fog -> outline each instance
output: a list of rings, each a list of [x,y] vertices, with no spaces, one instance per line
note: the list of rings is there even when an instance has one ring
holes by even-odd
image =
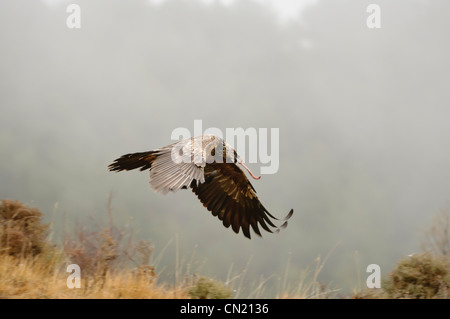
[[[368,1],[317,1],[304,8],[297,17],[283,23],[273,7],[250,1],[236,1],[232,3],[169,0],[156,4],[145,1],[94,0],[77,1],[81,9],[81,29],[69,29],[66,24],[68,2],[12,1],[0,0],[0,181],[0,198],[16,199],[43,210],[47,222],[55,218],[59,229],[69,230],[74,223],[105,219],[108,196],[113,193],[112,209],[116,223],[131,223],[137,239],[149,239],[155,247],[155,253],[163,253],[161,278],[173,283],[177,250],[181,259],[194,253],[201,274],[224,280],[231,269],[238,273],[248,265],[244,283],[250,287],[269,277],[267,296],[273,296],[289,262],[289,278],[293,280],[318,257],[329,256],[319,277],[326,284],[331,283],[345,293],[365,283],[367,265],[377,263],[385,276],[398,259],[420,249],[420,235],[450,196],[450,41],[450,2],[446,0],[421,1],[415,0],[377,1],[381,9],[381,29],[369,29],[366,24]],[[108,172],[107,165],[122,154],[149,150],[171,144],[171,132],[180,126],[194,131],[194,120],[202,120],[203,128],[280,128],[279,171],[252,182],[263,205],[275,216],[284,217],[292,207],[295,211],[287,228],[277,234],[266,233],[251,240],[226,228],[206,210],[191,191],[181,191],[163,196],[149,188],[148,172]],[[262,164],[251,163],[249,167],[257,173]]]

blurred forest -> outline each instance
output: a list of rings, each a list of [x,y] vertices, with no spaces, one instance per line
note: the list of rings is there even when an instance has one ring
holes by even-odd
[[[93,0],[76,1],[81,7],[81,29],[73,30],[66,27],[66,2],[50,6],[44,2],[0,0],[0,198],[19,200],[41,210],[47,222],[53,221],[53,241],[62,241],[74,224],[88,225],[107,218],[108,197],[112,194],[111,206],[115,223],[131,225],[136,238],[150,240],[163,260],[162,279],[172,282],[181,259],[191,258],[204,275],[224,280],[228,273],[247,269],[245,279],[250,283],[270,276],[273,289],[282,284],[278,279],[287,272],[293,279],[319,256],[329,255],[319,279],[348,291],[365,283],[367,265],[375,263],[388,272],[399,258],[420,249],[419,236],[428,225],[431,217],[449,200],[450,182],[450,61],[450,2],[446,0],[417,0],[377,1],[381,8],[382,29],[369,29],[366,25],[368,1],[318,1],[304,9],[298,19],[283,24],[268,6],[244,0],[226,6],[218,2],[207,4],[197,1],[167,0],[157,5],[144,1]],[[294,213],[287,228],[278,234],[249,240],[222,226],[220,221],[208,212],[189,190],[165,196],[153,192],[148,185],[148,172],[111,173],[106,168],[117,156],[169,145],[172,130],[180,126],[193,130],[194,119],[202,119],[204,128],[280,128],[280,168],[277,174],[263,176],[260,181],[252,181],[261,201],[272,214],[282,218],[293,207]],[[258,174],[259,164],[249,164],[250,168]]]

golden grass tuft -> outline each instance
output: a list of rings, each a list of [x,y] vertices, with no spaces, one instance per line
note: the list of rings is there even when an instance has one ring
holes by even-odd
[[[121,298],[126,299],[159,299],[190,298],[184,288],[171,288],[165,285],[157,284],[152,278],[152,276],[146,276],[144,272],[129,272],[123,271],[113,274],[107,273],[101,281],[89,280],[89,276],[85,279],[81,275],[81,288],[67,288],[67,279],[70,274],[66,272],[57,264],[50,265],[39,258],[24,258],[20,259],[4,254],[0,256],[0,298],[35,299],[78,299],[117,299]]]

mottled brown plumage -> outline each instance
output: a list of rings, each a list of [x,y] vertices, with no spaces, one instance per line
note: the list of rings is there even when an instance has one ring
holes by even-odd
[[[157,191],[164,193],[181,189],[191,188],[205,207],[222,221],[225,227],[231,227],[237,234],[241,228],[245,237],[250,238],[250,226],[258,236],[262,236],[258,226],[269,232],[278,232],[280,228],[286,228],[288,219],[293,215],[293,210],[283,219],[284,223],[278,228],[271,219],[279,220],[272,215],[267,210],[260,202],[252,185],[237,163],[247,169],[252,177],[258,180],[245,165],[237,154],[235,150],[220,138],[212,135],[205,135],[183,140],[165,147],[151,151],[124,155],[108,166],[111,171],[133,170],[138,168],[142,171],[150,168],[150,185]]]

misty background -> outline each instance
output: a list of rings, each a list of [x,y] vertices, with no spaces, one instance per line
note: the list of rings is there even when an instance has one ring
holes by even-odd
[[[18,1],[0,0],[0,197],[19,200],[44,212],[46,221],[55,221],[56,243],[77,223],[106,220],[107,201],[111,193],[114,220],[119,225],[130,223],[137,239],[148,239],[155,247],[155,254],[163,253],[161,279],[173,284],[177,251],[180,259],[193,257],[200,274],[224,280],[230,271],[238,273],[248,266],[244,282],[250,287],[269,277],[269,290],[277,287],[286,276],[293,281],[319,256],[323,259],[330,254],[318,279],[345,292],[365,285],[367,264],[379,264],[383,275],[389,273],[399,258],[420,250],[420,235],[429,225],[433,215],[448,202],[450,195],[450,42],[450,2],[446,0],[421,1],[417,0],[375,1],[381,8],[381,29],[369,29],[366,25],[368,1],[311,1],[295,16],[283,20],[270,4],[243,0],[229,3],[173,0],[161,1]],[[106,166],[123,154],[154,149],[172,143],[171,132],[179,126],[193,131],[196,118],[203,120],[203,128],[216,127],[225,132],[226,128],[280,128],[280,167],[277,173],[252,182],[262,203],[274,215],[281,218],[293,207],[294,213],[286,230],[250,240],[226,227],[206,210],[191,191],[182,191],[164,196],[149,189],[148,172],[109,173]],[[81,6],[81,29],[67,29],[67,4],[74,2]],[[248,166],[258,175],[260,164],[254,163]]]

